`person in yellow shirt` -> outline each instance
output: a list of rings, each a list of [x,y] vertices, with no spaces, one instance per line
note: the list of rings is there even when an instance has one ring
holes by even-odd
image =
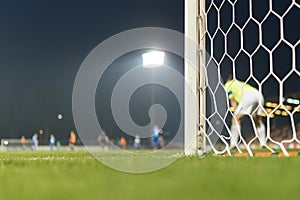
[[[257,135],[261,146],[262,147],[266,145],[265,136],[265,126],[262,120],[262,108],[264,104],[264,97],[257,89],[246,83],[232,78],[232,76],[229,76],[224,86],[228,94],[228,96],[231,105],[234,109],[234,116],[232,119],[231,131],[230,148],[234,148],[239,143],[238,138],[239,140],[239,135],[241,128],[241,122],[245,115],[251,115],[255,123]]]

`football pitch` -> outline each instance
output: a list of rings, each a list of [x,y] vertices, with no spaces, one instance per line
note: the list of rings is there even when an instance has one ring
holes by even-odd
[[[220,157],[208,156],[204,158],[192,157],[182,157],[168,167],[155,172],[143,174],[130,174],[116,171],[105,166],[95,159],[88,153],[83,151],[65,152],[0,152],[0,199],[78,199],[121,199],[190,199],[273,199],[297,199],[300,183],[298,175],[300,164],[300,157],[281,158],[275,157]]]

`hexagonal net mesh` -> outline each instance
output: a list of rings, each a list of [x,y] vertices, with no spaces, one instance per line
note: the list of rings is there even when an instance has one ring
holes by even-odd
[[[206,99],[206,113],[199,116],[205,119],[205,133],[207,146],[217,154],[227,154],[232,155],[232,149],[254,155],[255,149],[265,148],[269,152],[283,152],[287,157],[289,149],[300,148],[300,108],[299,104],[300,92],[300,66],[299,62],[300,54],[299,42],[300,32],[299,24],[300,14],[300,4],[298,0],[208,0],[204,3],[198,0],[198,14],[197,18],[198,42],[204,44],[207,53],[205,57],[199,55],[199,59],[205,59]],[[229,78],[227,86],[223,85],[232,74],[232,82]]]

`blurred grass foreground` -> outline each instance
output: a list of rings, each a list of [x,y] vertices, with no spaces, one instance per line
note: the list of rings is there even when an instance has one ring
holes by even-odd
[[[182,156],[174,163],[168,167],[154,172],[142,174],[131,174],[117,171],[102,164],[85,151],[58,151],[54,152],[0,152],[0,199],[68,199],[112,199],[116,200],[133,199],[220,199],[296,199],[300,184],[300,180],[297,176],[300,164],[300,157],[283,158],[271,157],[220,157],[208,156],[204,158]]]

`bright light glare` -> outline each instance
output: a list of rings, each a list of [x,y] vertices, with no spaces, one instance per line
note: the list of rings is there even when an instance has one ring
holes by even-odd
[[[288,103],[297,105],[300,104],[300,100],[296,99],[295,99],[290,98],[286,99],[287,104]]]
[[[2,143],[4,143],[4,145],[8,145],[8,141],[6,140]]]
[[[158,67],[162,65],[163,65],[164,61],[165,53],[161,51],[153,51],[149,52],[142,54],[143,62],[143,66],[147,68]]]
[[[40,135],[44,134],[44,130],[42,129],[40,129],[39,132]]]
[[[58,114],[57,117],[60,121],[63,117],[63,115],[62,114]]]

